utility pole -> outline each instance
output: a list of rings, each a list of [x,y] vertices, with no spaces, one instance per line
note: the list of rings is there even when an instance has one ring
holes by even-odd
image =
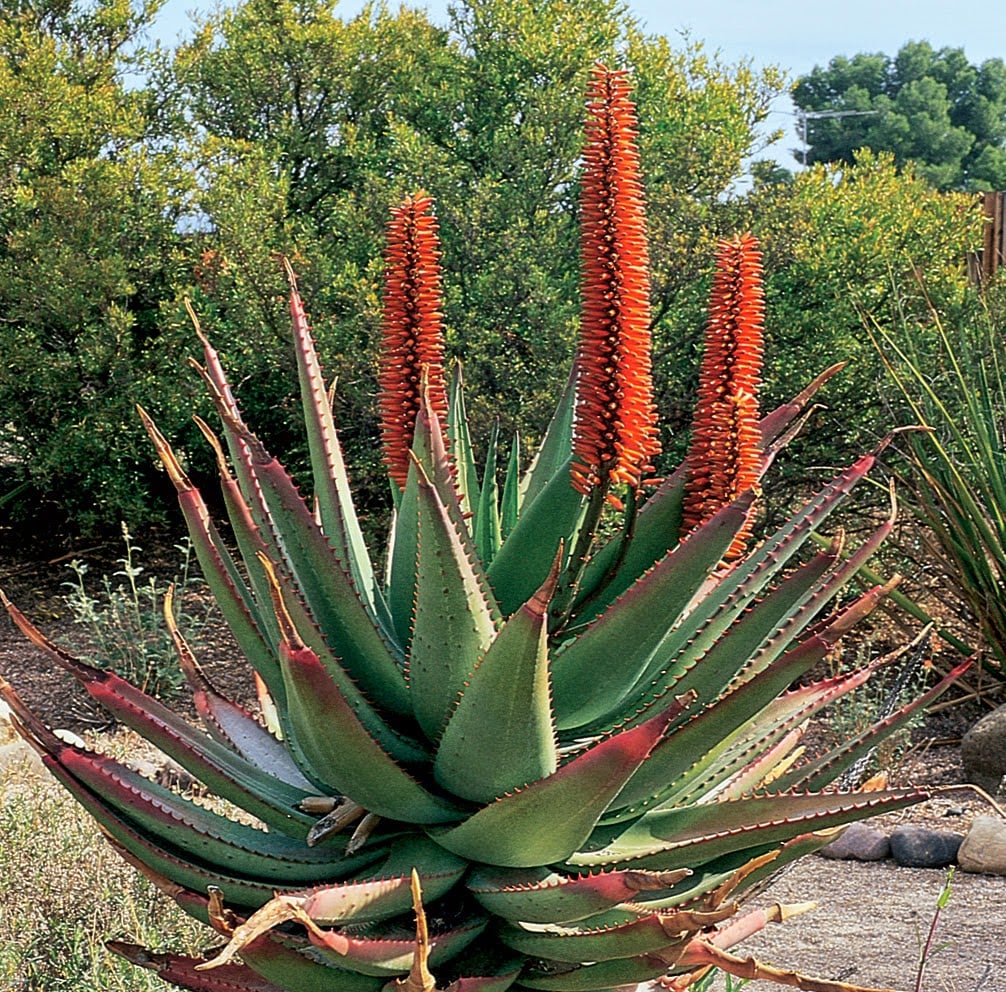
[[[808,154],[808,122],[811,120],[831,118],[838,118],[856,116],[866,116],[880,114],[878,110],[857,111],[853,110],[819,111],[808,111],[798,108],[795,114],[797,118],[802,147],[802,164],[806,169]]]

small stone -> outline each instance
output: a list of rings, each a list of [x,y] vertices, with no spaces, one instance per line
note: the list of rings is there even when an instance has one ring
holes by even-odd
[[[933,868],[946,867],[954,862],[964,838],[962,834],[945,831],[939,831],[915,825],[905,825],[895,829],[890,836],[891,854],[896,863],[902,867]]]
[[[832,859],[864,861],[880,861],[890,856],[890,843],[888,837],[882,831],[861,822],[853,822],[838,838],[819,851],[821,856]]]
[[[958,817],[963,816],[966,812],[965,807],[959,806],[950,806],[944,811],[943,816],[946,817]]]
[[[992,816],[978,816],[974,821],[958,853],[958,863],[962,871],[977,873],[986,873],[1006,876],[1006,821]]]

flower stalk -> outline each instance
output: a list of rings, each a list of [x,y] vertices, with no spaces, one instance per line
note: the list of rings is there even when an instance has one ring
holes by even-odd
[[[764,303],[761,253],[757,239],[749,234],[721,241],[718,246],[691,443],[687,459],[688,473],[684,510],[684,529],[690,532],[758,482],[762,454],[757,393],[760,383],[763,351]],[[751,532],[751,516],[727,552],[726,559],[739,557]]]
[[[379,402],[384,453],[390,476],[399,489],[404,489],[408,475],[412,442],[423,389],[427,390],[431,406],[445,432],[448,406],[444,372],[444,344],[442,327],[440,254],[437,223],[432,213],[432,199],[424,193],[416,193],[392,210],[387,236],[382,331],[382,366],[379,378],[380,394]]]
[[[644,474],[652,471],[651,461],[659,452],[655,406],[652,398],[649,261],[637,139],[637,118],[626,73],[596,66],[590,83],[581,203],[582,316],[578,357],[578,387],[575,417],[573,483],[585,496],[618,483],[638,491]]]

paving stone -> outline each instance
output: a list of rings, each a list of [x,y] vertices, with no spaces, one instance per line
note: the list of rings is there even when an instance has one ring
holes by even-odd
[[[1006,876],[1006,821],[994,816],[978,816],[974,821],[958,853],[958,863],[961,869],[968,872],[993,874]]]
[[[954,862],[964,838],[962,834],[946,831],[939,831],[911,824],[897,827],[890,835],[891,855],[897,864],[904,867],[927,868],[946,867]]]

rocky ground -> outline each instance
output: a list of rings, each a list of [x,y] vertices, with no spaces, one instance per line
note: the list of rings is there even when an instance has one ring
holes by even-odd
[[[767,929],[738,950],[780,967],[857,984],[915,992],[918,962],[946,875],[945,868],[902,868],[889,859],[877,862],[835,861],[812,855],[785,872],[756,899],[761,903],[818,901],[818,909]],[[1006,876],[956,872],[949,902],[939,917],[933,946],[920,989],[929,992],[1006,992]],[[872,823],[888,834],[907,822],[965,835],[976,816],[1001,814],[985,799],[963,788],[958,740],[968,725],[984,711],[980,705],[963,703],[935,713],[913,730],[911,743],[891,769],[892,783],[936,786],[931,801]],[[103,719],[84,695],[17,632],[5,617],[0,617],[0,672],[50,724],[80,732],[102,731]],[[77,646],[84,640],[65,603],[68,557],[45,560],[20,559],[0,573],[0,587],[54,639]],[[247,700],[251,695],[250,673],[236,660],[228,634],[213,623],[205,630],[199,657],[210,674],[228,693]],[[845,730],[824,722],[813,729],[822,739]],[[103,548],[106,562],[115,552]]]

